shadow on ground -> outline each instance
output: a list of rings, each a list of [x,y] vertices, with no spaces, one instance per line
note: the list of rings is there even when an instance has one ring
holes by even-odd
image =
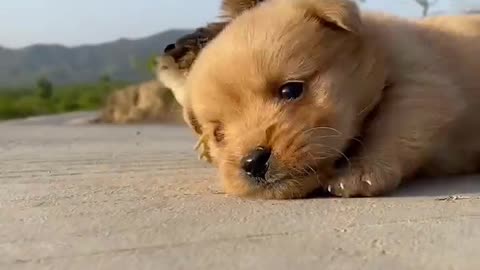
[[[404,184],[396,191],[389,195],[384,198],[430,197],[446,198],[451,197],[473,195],[480,198],[480,175],[469,175],[465,176],[457,176],[449,178],[417,179]],[[325,199],[332,198],[332,196],[326,192],[322,191],[318,191],[307,198],[310,199]]]
[[[400,187],[400,189],[392,194],[393,197],[408,197],[429,196],[433,197],[442,196],[461,195],[474,194],[480,194],[480,175],[470,175],[466,176],[458,176],[447,178],[423,179],[419,179],[406,183]]]

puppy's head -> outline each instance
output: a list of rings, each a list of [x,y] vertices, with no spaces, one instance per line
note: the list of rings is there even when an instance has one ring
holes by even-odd
[[[365,116],[379,101],[386,77],[383,61],[378,49],[370,42],[355,4],[346,0],[272,0],[244,13],[230,23],[201,53],[193,65],[186,82],[187,95],[184,110],[186,119],[197,133],[207,136],[207,143],[214,164],[219,167],[220,176],[227,193],[244,196],[281,199],[303,197],[322,186],[323,182],[335,173],[334,163],[344,156],[343,152],[359,131]]]

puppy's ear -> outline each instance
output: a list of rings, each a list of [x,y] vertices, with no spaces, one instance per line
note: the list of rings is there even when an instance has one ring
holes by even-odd
[[[180,69],[189,70],[194,61],[201,50],[214,38],[220,33],[227,24],[227,22],[217,22],[215,23],[211,23],[203,27],[198,28],[193,32],[180,37],[176,40],[174,44],[170,44],[164,49],[164,53],[173,57],[177,63]]]
[[[324,22],[328,26],[343,30],[357,34],[361,32],[362,25],[359,8],[357,4],[350,0],[300,0],[291,2],[301,8],[306,10],[308,16],[312,16]]]
[[[245,11],[254,7],[260,3],[266,1],[264,0],[223,0],[222,3],[221,7],[222,13],[222,17],[229,19],[232,19],[238,16]]]

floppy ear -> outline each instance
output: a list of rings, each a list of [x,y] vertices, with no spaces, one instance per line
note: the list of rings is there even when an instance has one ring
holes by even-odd
[[[172,56],[165,54],[155,58],[156,62],[155,70],[157,81],[161,82],[165,87],[171,90],[177,102],[182,106],[183,106],[185,94],[185,90],[184,87],[186,79],[186,75],[179,68],[178,64]]]
[[[223,0],[221,5],[222,17],[229,19],[232,19],[238,16],[245,11],[254,7],[260,3],[266,1],[264,0]]]
[[[291,3],[307,11],[308,16],[312,16],[322,21],[327,25],[335,28],[358,34],[361,32],[362,25],[359,8],[357,4],[350,0],[298,0]]]

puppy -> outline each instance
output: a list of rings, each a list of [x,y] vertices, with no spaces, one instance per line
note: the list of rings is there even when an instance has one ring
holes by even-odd
[[[480,164],[480,121],[476,118],[480,111],[480,16],[451,16],[412,21],[374,13],[361,13],[355,3],[347,0],[271,0],[245,11],[231,22],[201,50],[186,78],[183,106],[186,120],[197,134],[206,140],[212,164],[218,167],[226,193],[248,197],[270,199],[302,198],[322,188],[337,196],[379,196],[395,190],[403,181],[418,175],[445,175],[477,172]]]

